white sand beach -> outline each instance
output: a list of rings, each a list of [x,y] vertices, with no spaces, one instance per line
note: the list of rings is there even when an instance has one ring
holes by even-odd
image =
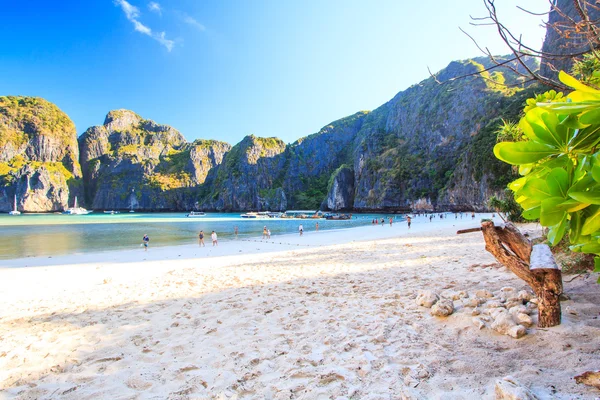
[[[479,215],[476,220],[450,218],[432,223],[416,217],[409,231],[405,223],[331,231],[273,237],[271,241],[223,241],[216,247],[182,246],[48,258],[34,258],[0,261],[0,398],[33,399],[286,399],[494,399],[497,382],[507,376],[542,399],[591,399],[600,397],[600,390],[575,383],[573,376],[600,368],[600,290],[594,274],[565,278],[565,291],[571,299],[562,303],[563,325],[548,329],[528,328],[526,336],[517,339],[474,325],[471,309],[462,298],[454,302],[457,311],[445,319],[429,315],[430,309],[416,305],[415,298],[420,290],[476,292],[482,288],[496,294],[500,289],[529,290],[525,284],[500,265],[485,251],[482,233],[456,235],[456,230],[479,225]],[[530,224],[527,229],[538,232],[540,228]]]

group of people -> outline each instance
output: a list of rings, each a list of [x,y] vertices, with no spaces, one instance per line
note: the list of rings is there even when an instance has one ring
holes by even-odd
[[[204,238],[204,233],[202,229],[199,233],[198,237],[199,243],[199,247],[205,247]],[[211,234],[212,244],[214,246],[218,246],[218,238],[217,233],[213,230]]]

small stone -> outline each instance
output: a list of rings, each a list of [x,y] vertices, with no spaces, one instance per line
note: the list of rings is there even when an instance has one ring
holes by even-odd
[[[439,296],[437,294],[430,290],[422,290],[424,291],[419,291],[415,301],[417,305],[425,307],[430,308],[439,300]]]
[[[470,297],[470,298],[463,300],[465,306],[472,307],[477,307],[482,304],[485,303],[486,300],[482,298],[478,297]]]
[[[485,322],[479,317],[473,317],[472,320],[474,326],[479,329],[483,329],[485,326]]]
[[[532,294],[527,291],[523,290],[521,290],[520,292],[519,290],[517,297],[521,300],[526,301],[530,301],[533,296]]]
[[[565,309],[565,310],[568,314],[575,315],[579,315],[579,313],[575,308],[571,306],[567,306]]]
[[[507,310],[503,308],[493,308],[487,310],[490,317],[494,319],[495,319],[501,314],[507,313]]]
[[[477,307],[473,309],[471,313],[472,315],[473,316],[477,316],[481,314],[481,309],[478,307]]]
[[[491,328],[501,334],[508,335],[511,329],[517,325],[512,318],[507,312],[503,312],[496,315],[492,324]]]
[[[519,313],[528,314],[530,313],[526,306],[522,305],[512,306],[514,307],[509,308],[509,312],[511,315],[515,315]]]
[[[504,304],[499,301],[493,300],[489,301],[484,305],[489,308],[503,308],[505,307]]]
[[[536,297],[532,297],[529,301],[529,302],[537,305],[539,302],[538,298]]]
[[[486,298],[490,298],[494,297],[492,293],[488,290],[482,289],[480,289],[475,292],[475,296],[477,297]]]
[[[445,317],[451,315],[454,311],[454,306],[452,301],[446,299],[442,299],[437,302],[431,309],[430,313],[432,316]]]
[[[526,328],[522,325],[516,325],[510,328],[509,329],[507,335],[517,339],[523,337],[526,333]]]
[[[518,299],[511,301],[509,298],[504,305],[507,309],[508,309],[512,308],[516,306],[522,305],[522,301]]]
[[[449,290],[442,292],[440,295],[441,297],[453,300],[458,300],[469,297],[468,293],[465,291],[456,291]]]
[[[530,390],[520,385],[520,384],[510,377],[506,377],[501,380],[497,381],[495,387],[495,400],[538,400],[538,397],[533,394]]]
[[[530,327],[534,324],[532,318],[528,315],[524,313],[518,313],[513,315],[514,320],[519,324],[520,324],[526,327]]]

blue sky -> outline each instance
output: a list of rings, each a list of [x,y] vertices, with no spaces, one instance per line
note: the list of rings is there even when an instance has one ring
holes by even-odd
[[[123,0],[53,1],[4,1],[0,18],[0,95],[39,96],[55,103],[72,118],[80,135],[90,126],[102,124],[107,111],[119,108],[131,109],[145,118],[175,127],[190,141],[198,138],[223,140],[235,144],[248,134],[267,137],[276,136],[288,143],[315,132],[328,123],[361,110],[371,110],[386,102],[398,92],[429,77],[427,67],[434,71],[442,69],[452,60],[481,56],[480,52],[459,27],[466,30],[497,55],[506,53],[493,27],[471,27],[469,16],[486,16],[482,0],[433,1],[405,2],[398,0],[381,1],[323,0],[208,1],[182,0],[159,1]],[[516,8],[517,0],[503,0],[498,6],[501,18],[534,47],[540,48],[545,32],[540,26],[544,17],[528,15]],[[543,12],[548,8],[547,0],[531,0],[527,6],[530,11]]]

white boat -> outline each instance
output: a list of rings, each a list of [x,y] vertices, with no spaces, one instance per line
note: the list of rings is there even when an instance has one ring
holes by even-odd
[[[186,214],[186,217],[192,217],[190,218],[197,217],[203,217],[207,215],[204,212],[200,211],[191,211],[190,213]]]
[[[104,213],[107,214],[118,214],[121,212],[119,211],[109,210],[105,210]]]
[[[250,218],[255,219],[257,218],[262,219],[269,218],[267,212],[248,212],[244,214],[241,214],[240,217],[243,218]]]
[[[14,199],[14,206],[13,210],[9,212],[9,215],[20,215],[21,213],[21,212],[17,210],[17,197],[15,194]]]
[[[77,198],[75,195],[74,203],[74,207],[66,209],[63,213],[63,214],[74,215],[83,215],[88,214],[92,211],[85,210],[87,209],[80,207],[79,208],[77,202]]]

